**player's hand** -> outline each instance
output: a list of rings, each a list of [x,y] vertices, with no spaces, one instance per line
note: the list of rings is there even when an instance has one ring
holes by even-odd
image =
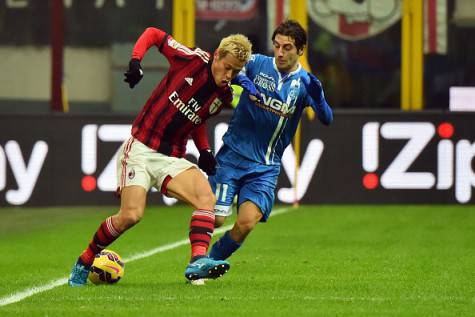
[[[130,88],[134,88],[134,86],[138,84],[138,82],[142,79],[143,75],[143,71],[141,67],[140,62],[138,59],[131,59],[129,63],[129,67],[128,69],[124,74],[125,77],[124,82],[128,83]]]
[[[306,87],[307,92],[313,100],[317,102],[320,101],[321,96],[322,92],[322,87],[321,83],[318,79],[317,77],[310,73],[306,73],[308,74],[308,80],[304,80],[304,83]]]
[[[242,74],[238,74],[235,79],[235,82],[249,93],[249,98],[253,101],[257,101],[261,103],[263,103],[263,101],[262,97],[253,82],[246,76]]]
[[[215,175],[216,171],[216,165],[217,163],[215,158],[211,150],[207,149],[208,150],[201,150],[199,151],[200,155],[198,160],[198,164],[199,168],[203,170],[208,176]]]

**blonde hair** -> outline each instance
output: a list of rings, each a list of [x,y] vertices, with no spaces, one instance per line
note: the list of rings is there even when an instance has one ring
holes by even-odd
[[[232,34],[222,39],[217,50],[220,59],[224,57],[228,54],[232,55],[237,59],[242,62],[247,63],[252,53],[252,44],[247,37],[241,34]]]

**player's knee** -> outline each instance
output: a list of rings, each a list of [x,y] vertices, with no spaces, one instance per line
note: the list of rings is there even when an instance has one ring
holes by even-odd
[[[251,232],[254,227],[254,224],[248,222],[242,223],[244,222],[236,222],[234,226],[231,230],[231,238],[235,241],[239,243],[243,243],[246,238],[250,232]]]
[[[221,227],[224,223],[225,221],[225,217],[223,216],[215,216],[215,228]]]
[[[120,228],[117,228],[122,232],[130,228],[136,224],[140,221],[142,217],[138,215],[132,214],[134,215],[125,215],[121,217],[120,216],[121,221]]]
[[[201,194],[197,197],[198,205],[199,205],[198,208],[203,209],[210,210],[214,210],[215,202],[216,204],[216,199],[214,195],[210,190],[208,193],[205,193]]]
[[[243,238],[244,238],[252,231],[256,224],[254,221],[238,221],[236,224],[242,237]]]
[[[142,219],[143,213],[143,209],[142,209],[138,207],[132,208],[134,207],[130,207],[126,209],[128,210],[121,210],[118,215],[117,220],[117,229],[121,232],[122,232],[128,229],[136,224]]]

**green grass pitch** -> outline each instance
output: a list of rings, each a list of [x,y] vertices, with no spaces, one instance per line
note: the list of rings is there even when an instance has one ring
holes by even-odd
[[[99,224],[107,216],[114,213],[117,207],[57,208],[0,208],[0,316],[128,316],[475,316],[475,206],[380,206],[326,206],[303,206],[272,217],[267,224],[259,224],[241,249],[230,259],[231,269],[225,276],[201,286],[186,285],[183,274],[190,252],[188,244],[125,263],[125,277],[117,284],[110,286],[95,286],[89,283],[85,288],[71,288],[64,284],[39,293],[35,289],[67,276],[75,259],[86,245]],[[185,206],[147,208],[143,220],[110,247],[125,259],[158,247],[186,239],[191,210]],[[28,291],[34,294],[11,304],[4,303]],[[278,206],[274,210],[286,207]]]

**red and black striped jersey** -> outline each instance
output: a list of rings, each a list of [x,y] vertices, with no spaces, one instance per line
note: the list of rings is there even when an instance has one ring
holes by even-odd
[[[230,86],[218,87],[215,82],[211,72],[212,56],[199,48],[191,49],[179,43],[163,31],[155,28],[147,28],[137,41],[133,50],[132,57],[141,60],[149,48],[154,45],[158,47],[159,51],[168,59],[170,66],[168,72],[155,89],[150,97],[133,123],[132,132],[133,136],[147,146],[159,152],[170,156],[181,157],[185,155],[187,142],[191,135],[199,149],[204,149],[209,147],[207,138],[205,122],[209,117],[218,114],[224,106],[230,105],[232,98],[232,92]]]

